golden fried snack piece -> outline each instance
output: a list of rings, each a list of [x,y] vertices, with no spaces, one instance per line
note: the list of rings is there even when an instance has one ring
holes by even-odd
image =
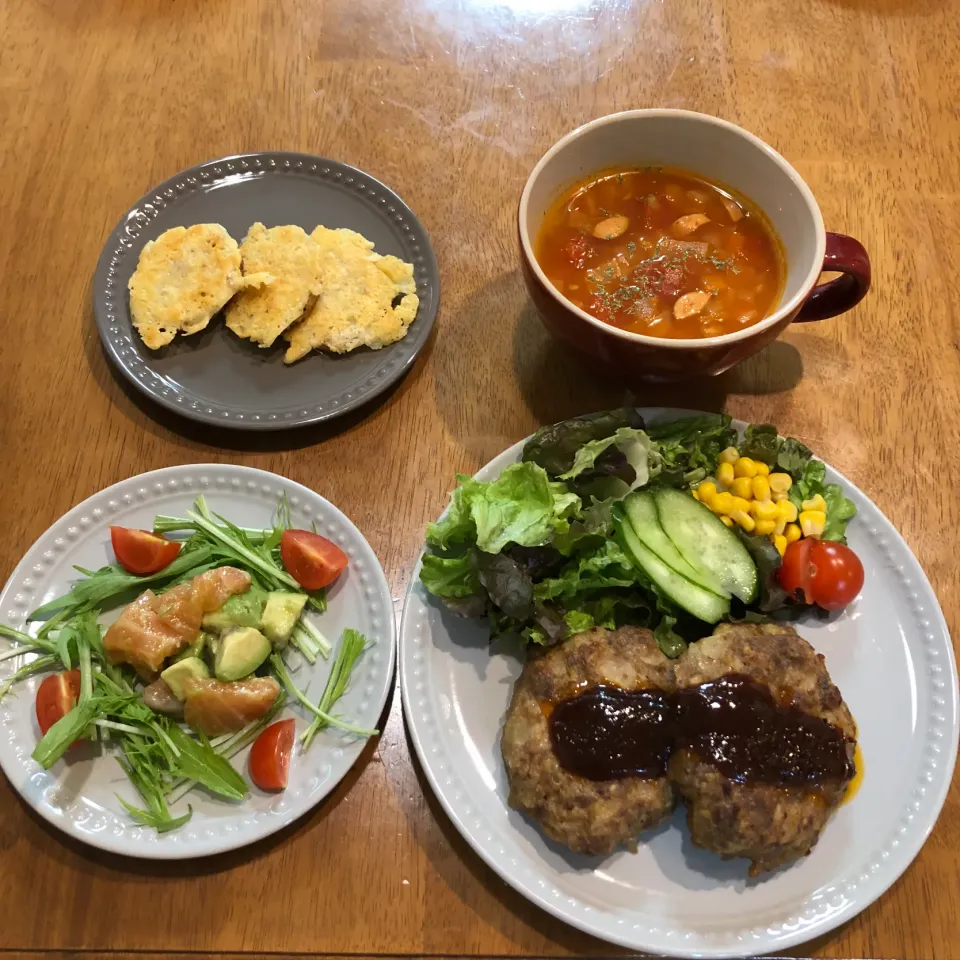
[[[273,278],[265,274],[244,276],[241,269],[241,253],[235,241],[220,224],[198,224],[186,228],[182,226],[172,228],[146,244],[140,254],[137,267],[128,284],[132,321],[143,342],[151,349],[158,349],[170,343],[178,333],[188,335],[202,331],[236,292],[249,286],[267,283]]]
[[[412,265],[392,256],[382,256],[372,251],[375,244],[350,229],[332,230],[319,225],[311,235],[323,251],[322,266],[323,292],[301,321],[284,334],[290,345],[285,354],[285,363],[293,363],[318,347],[342,354],[364,346],[377,350],[404,337],[417,312],[420,299],[416,296]]]
[[[244,276],[266,271],[276,279],[268,285],[244,291],[230,302],[225,313],[227,326],[240,337],[252,340],[264,348],[270,347],[281,333],[302,317],[321,290],[321,250],[317,243],[298,226],[290,225],[267,228],[259,221],[251,226],[240,248]]]

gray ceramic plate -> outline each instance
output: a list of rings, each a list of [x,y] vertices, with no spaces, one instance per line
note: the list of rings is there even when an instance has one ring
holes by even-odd
[[[343,414],[372,399],[405,374],[426,342],[435,319],[439,295],[438,266],[425,229],[404,202],[383,184],[354,167],[307,154],[272,152],[234,156],[195,166],[162,183],[143,198],[120,220],[101,254],[94,280],[94,304],[99,334],[109,357],[135,387],[159,404],[195,421],[246,430],[269,430],[316,423]],[[268,225],[297,224],[309,232],[319,224],[332,228],[350,227],[374,242],[378,253],[395,255],[414,265],[420,309],[405,339],[375,352],[363,349],[342,357],[316,352],[292,366],[284,365],[282,345],[264,351],[237,338],[217,319],[202,333],[177,339],[159,352],[146,349],[131,324],[127,286],[143,246],[172,226],[219,222],[239,241],[256,220]]]

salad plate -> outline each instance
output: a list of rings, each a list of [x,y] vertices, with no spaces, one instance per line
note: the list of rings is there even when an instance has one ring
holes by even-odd
[[[63,594],[81,578],[73,566],[96,570],[113,562],[110,526],[152,529],[155,516],[184,517],[201,494],[211,511],[246,529],[271,529],[281,500],[288,506],[291,525],[314,530],[339,546],[349,559],[347,568],[327,591],[327,610],[307,614],[313,626],[335,647],[344,630],[353,629],[364,635],[368,644],[354,665],[345,694],[337,701],[335,713],[361,728],[376,728],[391,687],[395,661],[395,632],[389,588],[375,554],[360,532],[343,513],[317,493],[291,480],[257,469],[230,464],[196,464],[161,469],[124,480],[92,496],[59,519],[29,549],[0,594],[0,621],[17,630],[36,631],[37,623],[27,623],[29,612]],[[215,854],[254,843],[294,822],[322,801],[355,764],[367,741],[329,726],[319,732],[307,750],[294,746],[286,790],[274,794],[252,786],[243,800],[232,802],[199,788],[170,806],[174,817],[193,811],[186,824],[163,833],[132,821],[120,801],[142,808],[143,801],[121,768],[111,744],[83,744],[45,770],[31,757],[40,737],[33,703],[43,675],[37,674],[15,685],[0,703],[0,767],[25,803],[70,838],[112,853],[151,859],[184,859]],[[310,661],[289,653],[288,660],[296,686],[315,702],[323,689],[335,659]],[[26,654],[0,659],[0,684],[37,655]],[[279,717],[294,717],[299,735],[310,726],[310,716],[290,699]],[[248,747],[230,759],[237,772],[246,778]],[[119,610],[103,614],[101,624],[113,620]],[[8,641],[0,637],[0,653],[9,649]]]
[[[830,617],[805,616],[794,623],[798,633],[820,653],[857,722],[862,782],[833,815],[809,857],[758,877],[749,877],[744,860],[723,860],[692,845],[682,806],[662,825],[641,836],[635,854],[622,849],[606,857],[577,854],[546,838],[532,821],[507,805],[508,784],[500,749],[501,728],[524,658],[516,641],[491,640],[487,621],[457,617],[426,591],[417,568],[408,593],[400,632],[399,665],[405,719],[426,777],[456,828],[485,862],[520,893],[550,913],[584,931],[630,949],[670,956],[735,957],[777,952],[826,933],[856,915],[886,891],[908,867],[933,829],[950,785],[958,741],[957,671],[947,626],[931,586],[903,538],[867,497],[827,464],[826,481],[839,484],[857,510],[845,533],[865,570],[864,588],[849,607]],[[491,481],[522,457],[524,441],[504,451],[476,474],[478,480]],[[647,425],[691,415],[690,411],[640,409]]]

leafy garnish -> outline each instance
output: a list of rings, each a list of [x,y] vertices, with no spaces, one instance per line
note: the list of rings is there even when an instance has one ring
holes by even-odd
[[[191,577],[212,565],[214,551],[208,547],[199,547],[189,551],[182,551],[174,561],[158,573],[145,576],[130,574],[117,564],[106,566],[77,581],[69,592],[39,607],[28,616],[28,620],[45,620],[57,613],[74,614],[85,608],[106,607],[118,596],[134,590],[140,590],[149,586],[185,575]]]
[[[668,423],[650,426],[647,431],[659,456],[659,467],[652,483],[676,487],[683,487],[701,480],[715,472],[720,453],[727,447],[736,444],[738,438],[729,416],[708,414],[684,418]]]
[[[453,545],[469,543],[488,553],[499,553],[509,542],[525,546],[538,546],[549,542],[556,533],[569,531],[569,519],[580,507],[580,499],[561,484],[551,483],[545,471],[534,463],[519,463],[507,467],[496,480],[489,482],[479,481],[467,476],[458,476],[458,485],[453,494],[447,515],[436,523],[430,524],[427,531],[427,543],[444,550]]]
[[[482,586],[468,552],[457,556],[442,556],[429,553],[424,555],[420,577],[429,592],[438,597],[460,599],[481,593]]]
[[[299,689],[294,682],[285,663],[279,654],[274,653],[270,657],[270,662],[275,675],[288,694],[299,702],[315,716],[314,724],[319,720],[322,726],[332,725],[357,736],[368,737],[375,735],[378,731],[359,727],[330,714],[322,706],[313,704],[305,692]]]
[[[619,484],[613,485],[606,483],[603,488],[605,498],[626,496],[629,492],[648,483],[651,472],[651,440],[644,431],[631,428],[618,428],[612,436],[588,442],[578,450],[573,463],[569,470],[559,476],[560,480],[574,480],[586,473],[608,477],[612,475]],[[608,466],[597,471],[598,459],[611,452],[618,452],[621,456],[615,459],[608,456],[600,461]],[[627,469],[627,476],[623,475],[617,459],[622,459]],[[596,488],[590,488],[591,498],[596,499]]]
[[[798,510],[802,510],[803,500],[809,500],[819,493],[827,503],[826,524],[821,539],[846,543],[845,533],[848,522],[856,513],[856,508],[852,501],[845,497],[839,484],[826,482],[826,468],[824,462],[817,460],[809,460],[801,476],[790,488],[789,497]]]
[[[165,731],[178,751],[177,766],[180,775],[199,783],[216,793],[229,799],[241,800],[248,794],[248,788],[246,782],[227,760],[216,753],[205,738],[198,740],[188,736],[176,723],[168,722]]]
[[[475,550],[470,556],[479,580],[491,601],[507,616],[524,621],[534,614],[533,592],[534,586],[532,578],[511,556],[505,553],[494,555]]]
[[[686,650],[688,645],[685,639],[677,633],[674,629],[678,621],[676,617],[669,615],[664,615],[654,631],[654,637],[663,653],[668,657],[674,659],[678,657]]]
[[[80,739],[96,717],[100,714],[101,708],[99,701],[93,698],[80,702],[71,710],[51,726],[35,747],[31,757],[44,769],[50,769],[63,755],[76,740]]]
[[[800,441],[794,438],[785,438],[780,436],[775,426],[771,424],[752,424],[747,426],[743,439],[738,446],[741,455],[765,463],[768,467],[789,473],[794,479],[798,479],[812,456],[811,451]]]
[[[624,408],[571,419],[543,427],[528,441],[523,450],[522,461],[535,463],[542,467],[553,479],[572,469],[578,452],[587,443],[612,437],[619,428],[644,429],[643,419],[634,408]]]
[[[768,537],[747,534],[741,527],[735,527],[737,535],[749,552],[757,568],[759,585],[759,594],[756,606],[761,613],[772,613],[784,607],[788,599],[788,594],[779,583],[778,574],[782,561],[778,550]]]
[[[332,667],[319,702],[320,711],[301,738],[303,749],[307,749],[318,732],[333,721],[325,719],[348,688],[350,676],[357,661],[367,647],[367,641],[364,635],[353,629],[348,628],[344,630]],[[378,731],[366,731],[367,736],[377,735]]]

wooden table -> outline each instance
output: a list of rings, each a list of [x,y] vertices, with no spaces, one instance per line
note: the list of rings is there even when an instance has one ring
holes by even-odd
[[[583,121],[622,108],[656,105],[697,109],[739,122],[766,139],[797,166],[820,200],[828,227],[860,237],[873,258],[875,286],[867,301],[844,318],[790,331],[757,359],[709,383],[643,392],[636,400],[726,410],[740,418],[770,420],[803,439],[865,489],[901,530],[933,581],[954,632],[960,632],[960,587],[954,534],[960,522],[960,299],[960,122],[958,114],[960,7],[945,0],[609,0],[403,0],[5,0],[0,5],[0,450],[1,579],[34,539],[65,510],[104,486],[144,470],[193,461],[233,461],[279,472],[322,492],[355,520],[385,564],[398,614],[426,521],[439,513],[455,472],[469,472],[542,423],[621,403],[626,392],[591,374],[547,337],[530,308],[518,271],[513,222],[519,191],[533,163],[559,135]],[[441,265],[444,293],[435,336],[409,376],[379,406],[320,430],[263,438],[192,429],[149,410],[120,386],[101,352],[92,317],[90,281],[101,246],[121,213],[153,184],[194,162],[262,147],[315,152],[356,164],[389,184],[413,206],[431,233]],[[129,862],[69,844],[28,812],[0,777],[0,949],[17,953],[171,957],[183,954],[464,955],[614,954],[616,950],[554,921],[504,886],[463,843],[436,804],[411,754],[396,695],[383,733],[334,796],[304,822],[251,850],[185,866]],[[798,952],[817,956],[948,958],[960,951],[960,793],[954,790],[933,836],[904,877],[880,901],[842,929]]]

